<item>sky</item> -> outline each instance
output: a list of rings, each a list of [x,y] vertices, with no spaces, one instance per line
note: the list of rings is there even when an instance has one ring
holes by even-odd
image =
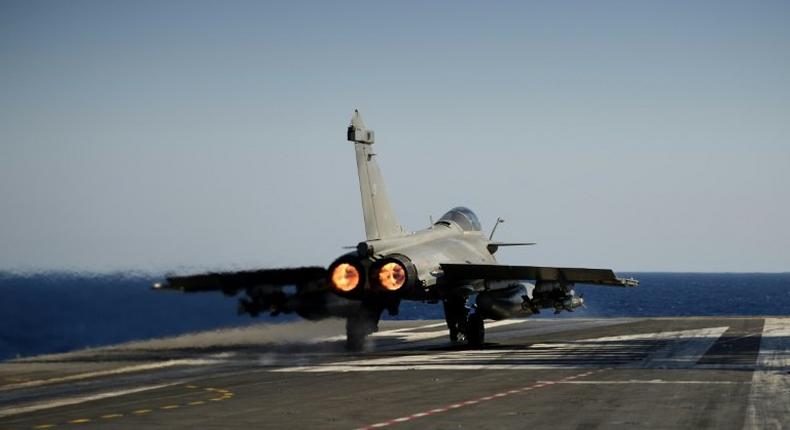
[[[539,242],[535,247],[501,249],[498,260],[512,264],[606,267],[621,271],[790,271],[790,3],[782,1],[449,2],[0,1],[0,270],[160,271],[219,270],[327,264],[365,237],[352,143],[345,141],[345,130],[355,107],[376,134],[376,149],[393,207],[405,228],[419,230],[453,206],[466,205],[477,213],[487,232],[499,215],[506,220],[495,235],[498,240]]]

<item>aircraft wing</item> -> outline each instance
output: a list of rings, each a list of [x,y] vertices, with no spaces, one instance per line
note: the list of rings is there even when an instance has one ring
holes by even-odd
[[[529,266],[521,266],[486,264],[440,264],[445,277],[452,280],[474,280],[478,279],[493,280],[528,280],[569,283],[592,284],[622,287],[634,287],[639,283],[634,279],[617,278],[612,270],[608,269],[568,268]]]
[[[188,276],[168,277],[166,283],[155,284],[154,289],[168,289],[188,292],[221,291],[226,294],[231,295],[239,291],[254,287],[266,286],[277,287],[292,285],[302,285],[319,282],[327,278],[327,272],[325,268],[317,266],[309,266],[307,267],[257,270],[249,271],[208,273]]]
[[[356,314],[359,310],[359,302],[352,301],[332,293],[326,268],[317,266],[306,267],[254,270],[249,271],[208,273],[185,276],[173,276],[166,278],[166,282],[153,284],[155,290],[174,290],[188,293],[218,291],[230,296],[242,293],[238,301],[238,313],[255,317],[264,312],[274,315],[295,313],[308,320],[318,320],[330,317],[345,317]]]

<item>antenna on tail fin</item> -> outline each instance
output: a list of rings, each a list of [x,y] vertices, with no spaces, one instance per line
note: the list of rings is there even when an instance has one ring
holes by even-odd
[[[358,110],[355,110],[347,131],[347,139],[355,144],[356,157],[366,235],[367,240],[374,240],[400,236],[405,233],[403,229],[399,224],[389,202],[381,173],[371,148],[374,141],[374,131],[366,129]]]

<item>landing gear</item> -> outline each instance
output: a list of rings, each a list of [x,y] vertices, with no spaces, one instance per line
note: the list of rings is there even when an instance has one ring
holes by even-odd
[[[448,298],[443,301],[445,318],[449,332],[450,340],[453,344],[465,343],[466,339],[465,332],[465,327],[468,314],[468,309],[466,306],[466,300],[461,298]]]
[[[362,351],[365,347],[365,340],[368,335],[378,331],[378,323],[383,309],[371,306],[363,305],[357,313],[348,317],[346,321],[346,349],[349,351]]]
[[[478,348],[482,347],[485,341],[485,333],[484,320],[479,313],[476,312],[469,316],[467,323],[467,329],[466,334],[468,345],[473,348]]]
[[[465,344],[472,348],[479,348],[483,346],[485,337],[485,333],[484,320],[480,314],[476,312],[470,315],[467,307],[465,298],[449,298],[444,300],[444,305],[445,317],[449,332],[450,340],[453,344]]]

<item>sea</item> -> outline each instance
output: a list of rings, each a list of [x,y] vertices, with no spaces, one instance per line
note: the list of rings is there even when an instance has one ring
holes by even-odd
[[[275,324],[298,319],[293,315],[251,317],[236,315],[237,299],[225,297],[220,293],[185,294],[169,291],[153,291],[150,286],[161,277],[129,273],[95,274],[73,273],[52,273],[20,274],[0,272],[0,361],[41,354],[63,352],[130,341],[170,336],[192,332],[257,324]],[[578,285],[575,290],[584,296],[587,307],[556,315],[547,310],[534,318],[649,317],[678,316],[790,316],[790,273],[620,273],[641,280],[638,288],[620,288]],[[442,306],[438,304],[403,302],[398,316],[383,318],[404,320],[443,319]]]

